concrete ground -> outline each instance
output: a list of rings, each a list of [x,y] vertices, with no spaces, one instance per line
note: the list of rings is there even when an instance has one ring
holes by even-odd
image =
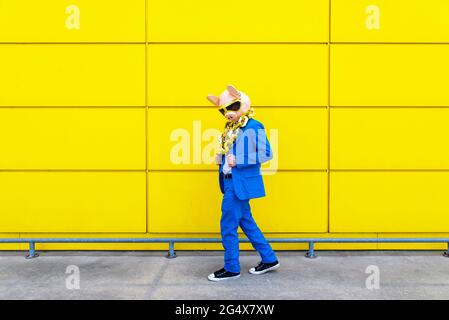
[[[278,270],[262,275],[256,276],[248,273],[248,269],[259,261],[258,253],[251,251],[242,251],[240,259],[242,271],[240,278],[217,283],[206,280],[208,274],[222,267],[223,261],[222,252],[178,251],[178,257],[174,259],[165,259],[166,252],[106,252],[102,251],[50,252],[40,252],[40,257],[29,260],[24,259],[25,252],[14,252],[2,251],[0,255],[0,299],[449,299],[449,259],[442,256],[440,251],[318,251],[319,258],[307,259],[301,251],[277,251],[281,266]]]

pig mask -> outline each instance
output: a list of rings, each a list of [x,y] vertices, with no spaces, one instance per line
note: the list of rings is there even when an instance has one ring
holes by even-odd
[[[227,120],[223,133],[219,136],[219,140],[221,147],[218,153],[227,154],[239,134],[240,128],[246,126],[249,119],[253,117],[254,111],[252,107],[250,107],[250,101],[248,96],[231,85],[228,85],[226,90],[220,95],[220,98],[209,94],[206,98],[217,107],[219,111],[222,110],[224,115]],[[237,101],[240,101],[240,108],[237,110],[228,110],[223,108]]]
[[[254,112],[253,108],[250,107],[250,100],[248,96],[244,93],[242,91],[238,91],[234,86],[228,85],[226,90],[221,94],[219,98],[213,95],[208,95],[207,98],[212,104],[219,108],[228,104],[235,100],[240,100],[241,106],[239,110],[235,111],[229,110],[225,112],[224,117],[230,122],[236,122],[240,120],[243,115],[251,117]]]

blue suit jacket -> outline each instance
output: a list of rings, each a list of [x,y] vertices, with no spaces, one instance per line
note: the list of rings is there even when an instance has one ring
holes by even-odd
[[[262,123],[254,119],[250,118],[245,127],[241,128],[237,139],[233,145],[232,152],[236,158],[236,166],[232,167],[232,181],[236,195],[240,200],[244,200],[261,197],[265,196],[265,190],[260,168],[262,163],[269,161],[273,157],[270,145],[266,135],[265,129]],[[222,163],[219,167],[219,181],[221,192],[224,193],[224,188],[223,179],[221,175],[223,165],[225,161],[225,155],[222,155]]]

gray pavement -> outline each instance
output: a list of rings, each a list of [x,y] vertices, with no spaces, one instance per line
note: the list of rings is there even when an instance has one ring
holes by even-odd
[[[440,251],[318,251],[319,258],[306,259],[303,251],[276,251],[282,266],[278,270],[259,276],[249,274],[247,270],[259,261],[259,257],[255,251],[241,251],[240,261],[242,270],[240,278],[216,283],[207,280],[208,274],[223,266],[223,253],[219,251],[177,251],[178,257],[174,259],[165,259],[166,252],[131,251],[119,252],[102,251],[40,252],[40,258],[24,260],[25,252],[15,252],[1,251],[0,256],[0,299],[221,299],[449,299],[449,259],[442,256]]]

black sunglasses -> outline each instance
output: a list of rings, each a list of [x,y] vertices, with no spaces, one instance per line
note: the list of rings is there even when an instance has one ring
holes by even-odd
[[[239,100],[235,101],[233,101],[228,104],[223,106],[218,109],[222,115],[225,115],[226,111],[238,111],[241,107],[241,101]]]

